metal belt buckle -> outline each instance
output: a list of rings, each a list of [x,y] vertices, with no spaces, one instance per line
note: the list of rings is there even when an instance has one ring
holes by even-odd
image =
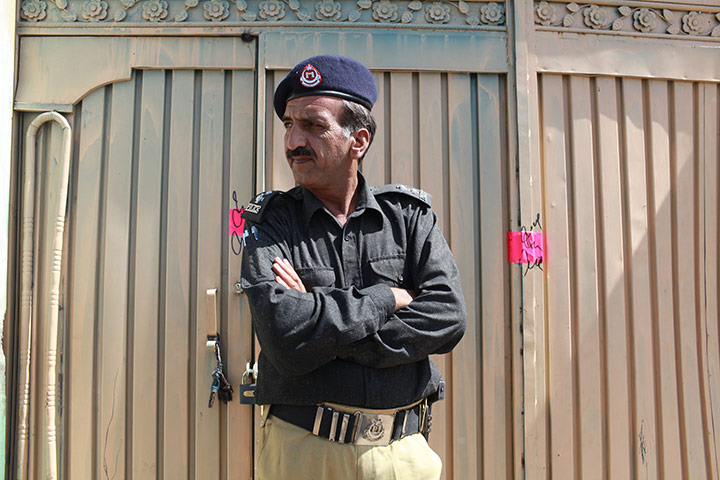
[[[394,422],[396,413],[390,414],[373,414],[357,411],[355,414],[357,419],[354,434],[353,442],[357,445],[386,446],[390,444],[392,438]]]

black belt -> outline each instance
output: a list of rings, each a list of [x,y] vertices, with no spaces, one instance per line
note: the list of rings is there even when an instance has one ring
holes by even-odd
[[[282,420],[309,431],[318,436],[340,443],[345,443],[361,445],[388,445],[392,440],[396,440],[415,433],[421,432],[428,435],[431,422],[430,408],[426,400],[419,404],[404,410],[399,410],[390,414],[377,414],[359,411],[352,413],[342,412],[329,407],[278,405],[271,405],[270,414]]]

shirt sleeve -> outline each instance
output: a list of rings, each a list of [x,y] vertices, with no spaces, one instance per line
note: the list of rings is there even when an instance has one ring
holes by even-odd
[[[243,250],[242,285],[247,297],[258,339],[264,354],[281,374],[290,376],[307,374],[336,358],[346,346],[377,332],[390,317],[395,309],[395,298],[387,285],[377,285],[366,288],[318,288],[306,293],[286,288],[276,282],[272,267],[275,257],[286,258],[292,262],[288,240],[290,236],[280,222],[273,222],[271,218],[258,225],[246,222],[245,228],[250,232]]]
[[[429,355],[447,353],[460,341],[466,329],[466,310],[457,267],[449,247],[437,225],[437,216],[428,208],[422,208],[416,216],[415,227],[409,232],[408,252],[412,275],[412,285],[408,287],[418,294],[409,305],[399,310],[375,332],[345,349],[340,357],[369,367],[384,368],[425,360]]]

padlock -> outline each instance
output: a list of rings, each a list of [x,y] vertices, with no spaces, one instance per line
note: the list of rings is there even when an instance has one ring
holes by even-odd
[[[256,388],[256,383],[246,383],[249,379],[251,375],[254,376],[256,375],[256,370],[251,368],[248,362],[247,368],[242,377],[242,383],[239,387],[239,400],[241,404],[245,404],[252,405],[256,404],[255,394]]]

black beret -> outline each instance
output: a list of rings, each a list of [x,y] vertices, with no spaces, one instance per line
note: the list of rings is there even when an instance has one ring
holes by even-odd
[[[274,108],[278,116],[282,119],[288,101],[298,97],[312,95],[330,95],[358,103],[371,110],[377,98],[377,92],[373,76],[369,70],[361,63],[348,57],[332,55],[319,55],[300,62],[282,81],[277,87],[274,97]]]

